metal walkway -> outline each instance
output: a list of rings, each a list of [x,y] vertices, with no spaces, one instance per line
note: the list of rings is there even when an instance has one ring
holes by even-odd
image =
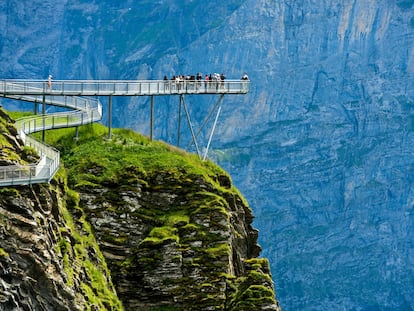
[[[197,152],[200,156],[196,138],[183,97],[186,94],[196,95],[201,94],[221,94],[219,100],[215,106],[217,112],[213,127],[203,159],[205,160],[217,120],[219,115],[224,94],[245,94],[249,92],[250,82],[245,80],[208,81],[194,80],[173,81],[169,80],[154,80],[144,81],[118,80],[114,81],[104,80],[57,80],[53,81],[35,80],[0,80],[0,96],[8,98],[37,103],[41,103],[44,107],[50,105],[67,108],[68,111],[58,113],[37,115],[17,120],[16,127],[25,145],[33,147],[41,157],[38,163],[29,165],[0,166],[0,186],[21,185],[50,182],[60,166],[60,156],[59,151],[27,135],[31,133],[52,129],[78,126],[101,120],[102,116],[102,105],[99,100],[80,96],[109,96],[109,131],[110,133],[112,96],[151,96],[151,139],[152,132],[153,96],[172,95],[180,95],[180,110],[183,105]]]
[[[47,81],[25,80],[0,80],[0,96],[17,95],[35,95],[88,96],[138,96],[192,94],[245,94],[249,92],[250,84],[248,80],[223,80],[225,81],[183,80],[178,81],[170,80],[139,80],[135,81],[127,80],[118,80],[114,81],[108,80],[53,80],[50,85]]]

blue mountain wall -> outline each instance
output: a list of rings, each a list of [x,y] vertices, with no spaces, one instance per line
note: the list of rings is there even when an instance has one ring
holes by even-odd
[[[166,75],[223,72],[229,78],[239,78],[245,70],[253,83],[250,95],[226,97],[210,156],[230,172],[235,183],[247,198],[254,211],[263,249],[262,255],[269,258],[279,300],[284,310],[414,310],[414,0],[364,0],[320,1],[306,0],[154,1],[93,1],[5,0],[0,3],[0,76],[6,78],[45,78],[50,72],[58,79],[159,79]],[[115,99],[115,126],[128,127],[149,134],[148,105],[144,98]],[[155,137],[175,143],[178,98],[157,98],[155,102]],[[188,98],[195,124],[199,125],[216,97]]]

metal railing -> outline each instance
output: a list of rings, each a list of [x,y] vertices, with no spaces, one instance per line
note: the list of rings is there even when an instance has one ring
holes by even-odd
[[[98,100],[78,97],[57,96],[53,96],[13,95],[5,95],[6,97],[11,98],[34,102],[42,101],[51,105],[73,109],[69,111],[45,115],[36,115],[20,119],[16,121],[16,127],[25,145],[34,148],[40,156],[40,160],[36,164],[4,166],[0,167],[0,186],[20,185],[50,182],[60,166],[60,154],[58,150],[39,141],[27,134],[50,129],[77,126],[97,121],[101,119],[102,115],[102,106]]]
[[[208,81],[202,80],[185,80],[118,80],[114,81],[108,80],[55,80],[49,85],[47,81],[35,80],[0,80],[0,94],[9,95],[60,95],[107,96],[111,95],[116,96],[138,96],[161,95],[186,94],[245,94],[249,92],[250,88],[250,81],[246,80],[212,80]]]

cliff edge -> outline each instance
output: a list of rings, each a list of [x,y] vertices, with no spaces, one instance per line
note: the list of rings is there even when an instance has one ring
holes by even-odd
[[[79,139],[74,141],[74,129],[47,132],[46,141],[61,150],[63,166],[51,184],[0,188],[0,310],[22,309],[27,310],[281,310],[275,296],[267,258],[259,258],[260,248],[257,243],[258,232],[252,226],[253,214],[246,201],[232,184],[229,175],[211,162],[202,162],[195,156],[160,142],[155,142],[128,130],[114,130],[112,140],[107,140],[107,129],[97,124],[80,128]],[[17,164],[25,150],[12,128],[12,120],[1,112],[2,149],[15,150],[1,156],[5,159],[14,157]]]

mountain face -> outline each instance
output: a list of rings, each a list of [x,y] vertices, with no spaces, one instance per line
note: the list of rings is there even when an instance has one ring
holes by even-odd
[[[414,256],[413,174],[414,44],[414,0],[351,1],[271,0],[217,1],[117,1],[30,1],[5,0],[0,5],[0,33],[1,76],[8,78],[45,78],[50,72],[58,79],[84,78],[109,79],[158,79],[176,74],[224,72],[228,78],[239,78],[245,70],[252,81],[251,92],[245,96],[226,96],[210,157],[224,167],[252,206],[264,256],[269,258],[281,306],[289,310],[413,310]],[[120,99],[114,103],[114,124],[148,134],[148,102],[144,98]],[[177,97],[155,99],[155,137],[174,143],[176,139]],[[194,123],[201,124],[214,97],[193,98],[187,97]]]

